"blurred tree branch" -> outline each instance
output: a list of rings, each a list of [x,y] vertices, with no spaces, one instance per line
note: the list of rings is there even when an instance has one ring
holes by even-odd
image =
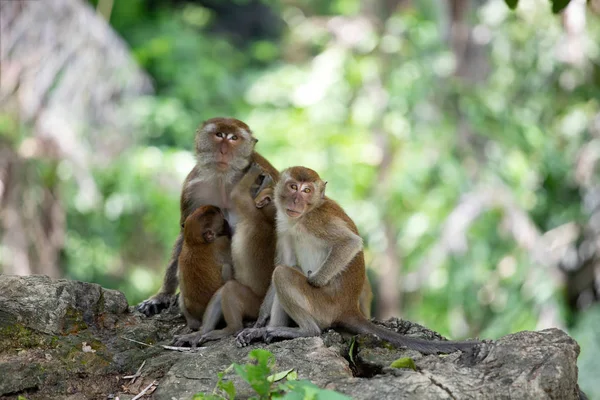
[[[60,165],[67,176],[73,175],[79,186],[78,199],[82,209],[97,206],[98,195],[91,168],[96,163],[109,161],[134,142],[135,136],[130,134],[133,120],[125,112],[126,101],[152,90],[149,79],[136,65],[123,42],[88,4],[80,0],[55,0],[51,2],[31,1],[0,1],[0,20],[2,43],[0,57],[0,114],[14,122],[9,130],[0,134],[13,139],[0,141],[0,152],[6,156],[0,170],[2,207],[0,211],[3,252],[1,264],[5,273],[43,273],[58,277],[58,257],[63,245],[65,232],[65,211],[62,203],[58,169]]]

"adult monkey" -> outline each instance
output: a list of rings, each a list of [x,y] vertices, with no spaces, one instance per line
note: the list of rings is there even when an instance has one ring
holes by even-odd
[[[292,167],[282,172],[281,177],[275,188],[275,203],[277,210],[277,251],[279,260],[283,263],[275,268],[272,278],[273,290],[267,298],[271,303],[270,321],[266,328],[252,328],[242,331],[237,337],[238,344],[244,346],[257,339],[262,339],[268,343],[275,339],[287,339],[319,335],[324,328],[339,327],[356,334],[374,334],[396,346],[406,347],[426,353],[449,352],[473,348],[479,342],[429,341],[404,336],[371,323],[360,310],[359,301],[364,294],[365,268],[362,240],[354,223],[337,203],[325,196],[325,183],[314,170],[302,167]],[[288,326],[288,315],[298,324],[297,328]]]
[[[223,210],[233,230],[235,226],[236,216],[231,211],[231,202],[230,197],[231,191],[244,174],[245,169],[254,161],[276,181],[279,173],[267,160],[253,150],[257,141],[248,125],[238,119],[217,117],[207,120],[196,130],[195,143],[197,163],[185,179],[180,197],[180,225],[182,225],[188,216],[198,207],[204,205],[212,205],[217,206]],[[148,316],[156,314],[169,306],[172,297],[175,293],[178,285],[177,273],[178,269],[178,258],[182,248],[183,236],[181,230],[174,245],[171,258],[167,267],[161,288],[158,293],[138,305],[136,309]]]

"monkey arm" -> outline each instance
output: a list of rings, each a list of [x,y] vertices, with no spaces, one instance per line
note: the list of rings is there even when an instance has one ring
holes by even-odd
[[[250,168],[238,183],[236,184],[231,193],[231,197],[237,212],[241,214],[250,214],[256,211],[256,205],[251,194],[251,188],[263,171],[257,164],[252,164]]]
[[[260,307],[259,314],[256,322],[255,323],[254,328],[261,328],[267,325],[267,321],[271,315],[271,311],[273,304],[275,296],[275,286],[271,283],[266,294],[264,299]]]
[[[316,287],[321,287],[329,283],[331,279],[343,271],[356,255],[362,250],[363,244],[361,237],[351,231],[350,229],[346,228],[339,232],[339,227],[336,236],[339,238],[334,243],[327,257],[319,269],[309,274],[308,279],[309,284]]]

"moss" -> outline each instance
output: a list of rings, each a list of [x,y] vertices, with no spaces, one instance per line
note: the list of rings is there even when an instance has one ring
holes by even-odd
[[[66,334],[76,334],[83,330],[87,329],[88,325],[84,321],[82,312],[72,307],[68,307],[65,314],[63,327],[62,331]]]
[[[4,349],[8,350],[13,349],[50,348],[55,347],[57,342],[51,336],[35,331],[20,324],[15,324],[0,328],[0,349]]]

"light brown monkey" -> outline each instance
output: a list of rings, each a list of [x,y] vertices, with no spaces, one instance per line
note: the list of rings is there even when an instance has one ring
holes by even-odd
[[[275,206],[272,201],[273,197],[273,182],[270,176],[265,174],[259,165],[254,163],[232,192],[233,209],[239,217],[236,233],[232,241],[232,256],[234,268],[234,279],[229,281],[215,293],[205,313],[200,332],[175,337],[174,345],[181,346],[189,343],[193,347],[210,340],[215,340],[238,333],[243,330],[243,317],[257,319],[260,306],[270,284],[273,270],[275,266]],[[225,320],[226,328],[214,330],[222,316]]]
[[[195,144],[197,163],[186,178],[182,189],[180,203],[180,225],[199,206],[210,204],[220,207],[223,211],[234,232],[236,217],[231,210],[230,194],[232,189],[241,178],[251,162],[257,162],[273,179],[278,179],[278,171],[265,159],[253,150],[257,140],[248,126],[243,122],[233,118],[214,118],[206,121],[196,130]],[[178,285],[178,260],[183,240],[182,232],[180,232],[174,246],[172,254],[165,273],[162,286],[157,294],[139,304],[136,309],[148,316],[156,314],[169,305]]]
[[[231,267],[231,233],[229,225],[220,209],[214,206],[201,206],[186,219],[184,225],[184,238],[181,252],[178,259],[180,288],[179,305],[190,329],[195,330],[199,329],[203,315],[210,300],[214,294],[223,284]]]
[[[282,172],[280,179],[275,189],[275,202],[277,209],[277,250],[279,261],[283,264],[276,267],[271,281],[275,291],[272,301],[269,325],[265,328],[252,328],[242,331],[237,337],[238,344],[243,346],[258,338],[268,342],[274,339],[286,339],[319,335],[324,328],[339,327],[356,334],[374,334],[396,346],[406,347],[426,353],[449,352],[473,348],[478,342],[429,341],[407,337],[371,323],[360,311],[359,300],[364,291],[365,269],[361,238],[354,223],[337,203],[325,196],[325,183],[314,170],[302,167],[292,167]],[[298,328],[288,327],[288,316],[298,324]]]

